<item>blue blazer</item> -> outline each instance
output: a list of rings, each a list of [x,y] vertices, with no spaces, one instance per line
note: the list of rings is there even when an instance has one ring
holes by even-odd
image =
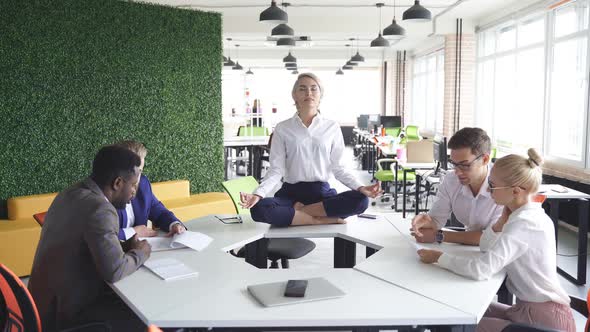
[[[147,225],[147,219],[151,220],[155,226],[165,231],[169,231],[169,227],[172,222],[179,220],[176,216],[163,205],[155,196],[152,191],[151,185],[146,176],[141,175],[139,185],[135,196],[131,201],[135,219],[134,226],[143,225]],[[127,225],[127,214],[125,209],[118,209],[117,211],[119,219],[119,232],[118,236],[120,240],[125,240],[125,235],[123,230]]]

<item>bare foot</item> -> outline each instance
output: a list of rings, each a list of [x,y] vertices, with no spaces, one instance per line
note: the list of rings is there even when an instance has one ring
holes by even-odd
[[[303,203],[299,202],[295,202],[293,206],[293,208],[297,211],[301,210],[306,206]]]

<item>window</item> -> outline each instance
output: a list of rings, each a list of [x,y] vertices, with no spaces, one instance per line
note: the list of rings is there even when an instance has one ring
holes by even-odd
[[[251,68],[255,75],[245,75],[244,71],[228,70],[222,70],[222,86],[223,114],[224,126],[229,127],[228,132],[235,131],[233,127],[245,124],[249,116],[249,112],[255,99],[260,100],[259,111],[263,115],[265,127],[273,127],[277,123],[293,116],[296,111],[291,93],[293,85],[297,76],[284,69],[261,69]],[[376,68],[358,68],[354,70],[346,71],[344,75],[335,75],[336,69],[330,70],[304,70],[313,72],[321,79],[325,89],[320,108],[323,115],[344,125],[356,125],[358,114],[381,114],[381,90],[380,71]],[[232,117],[232,108],[235,112]],[[301,68],[299,72],[305,72]]]
[[[414,66],[412,84],[412,111],[409,119],[411,124],[414,124],[428,131],[438,133],[442,132],[443,120],[444,84],[444,51],[440,50],[435,52],[421,57],[417,57],[414,61]]]
[[[586,154],[588,131],[587,127],[588,81],[587,55],[588,43],[588,0],[577,0],[548,12],[539,12],[486,29],[478,33],[476,123],[490,132],[497,147],[505,153],[513,152],[522,153],[529,147],[540,149],[546,158],[576,166],[590,168],[590,156]]]
[[[578,2],[566,7],[558,9],[555,13],[554,40],[551,50],[552,58],[550,70],[548,117],[548,129],[547,151],[549,155],[556,157],[574,165],[583,163],[586,132],[586,127],[581,125],[585,123],[588,85],[587,78],[587,48],[588,8],[586,2]]]
[[[521,152],[530,147],[541,148],[543,141],[544,74],[545,58],[544,52],[545,26],[545,17],[537,14],[518,20],[508,22],[479,34],[478,38],[484,38],[478,44],[476,123],[488,131],[491,135],[497,148],[504,152],[516,151]]]

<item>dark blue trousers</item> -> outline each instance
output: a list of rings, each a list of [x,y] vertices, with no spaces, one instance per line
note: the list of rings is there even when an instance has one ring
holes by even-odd
[[[293,184],[285,183],[273,198],[263,198],[256,205],[250,209],[251,215],[254,220],[258,222],[262,222],[281,227],[289,226],[292,223],[295,212],[293,206],[295,202],[300,202],[306,205],[322,202],[325,210],[328,217],[336,217],[343,218],[362,213],[368,208],[368,199],[365,195],[358,191],[354,190],[347,191],[339,194],[325,182],[300,182]]]

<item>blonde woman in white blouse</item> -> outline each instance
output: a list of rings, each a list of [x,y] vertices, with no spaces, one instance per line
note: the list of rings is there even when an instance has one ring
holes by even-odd
[[[344,151],[344,142],[339,124],[322,116],[318,110],[324,90],[320,80],[314,74],[304,73],[299,75],[292,89],[292,95],[298,112],[293,117],[278,124],[273,133],[270,155],[270,168],[263,181],[253,194],[241,193],[241,203],[244,208],[250,208],[252,217],[256,221],[281,226],[338,223],[344,223],[343,218],[364,212],[368,205],[368,197],[375,197],[381,193],[380,183],[364,187],[344,166],[341,159]],[[329,186],[328,181],[332,175],[352,190],[339,194]],[[264,198],[279,182],[283,181],[282,187],[273,197]]]
[[[542,177],[540,166],[543,160],[534,149],[529,149],[527,158],[516,155],[508,155],[496,161],[489,177],[489,190],[496,203],[505,206],[502,215],[494,225],[484,230],[480,243],[482,255],[475,257],[458,256],[434,250],[418,250],[419,258],[425,263],[436,263],[440,266],[461,275],[478,280],[485,280],[505,268],[507,275],[506,285],[509,291],[517,297],[517,303],[512,306],[496,303],[492,303],[477,327],[477,331],[500,331],[512,322],[530,324],[535,326],[574,332],[576,327],[569,304],[569,297],[559,284],[556,269],[556,253],[555,232],[552,220],[546,215],[540,204],[532,202],[531,198],[538,190]]]

